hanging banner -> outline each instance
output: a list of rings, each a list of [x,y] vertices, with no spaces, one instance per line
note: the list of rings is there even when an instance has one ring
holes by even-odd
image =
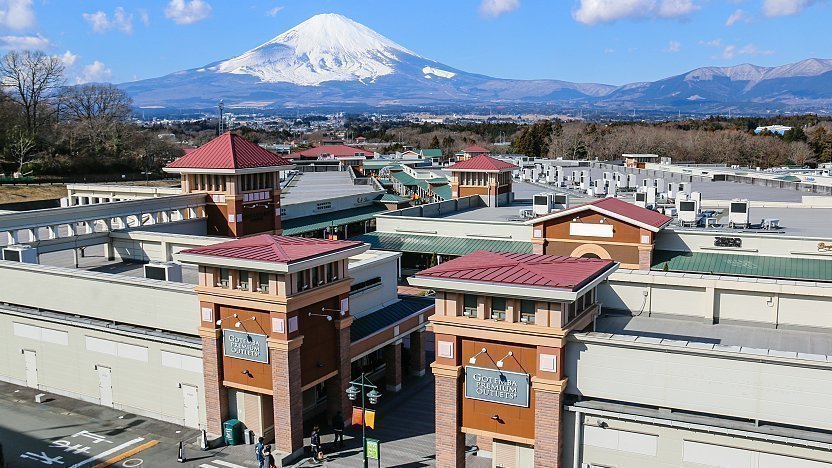
[[[380,441],[375,439],[368,438],[366,439],[367,445],[366,450],[368,459],[380,460]]]

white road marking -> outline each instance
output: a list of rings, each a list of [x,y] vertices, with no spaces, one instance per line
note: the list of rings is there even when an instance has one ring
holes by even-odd
[[[218,468],[212,465],[204,464],[200,464],[198,468]]]
[[[219,465],[231,468],[246,468],[246,467],[228,462],[220,460],[213,460],[212,463],[215,463]]]
[[[79,468],[101,459],[121,450],[144,440],[144,438],[136,438],[99,454],[91,458],[75,464],[69,468]]]

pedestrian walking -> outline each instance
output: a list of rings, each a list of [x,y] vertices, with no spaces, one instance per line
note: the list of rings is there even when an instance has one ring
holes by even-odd
[[[323,460],[323,450],[321,446],[320,437],[320,429],[318,425],[315,425],[312,432],[310,437],[311,449],[312,455],[315,460]]]
[[[264,468],[276,468],[275,460],[271,453],[271,446],[267,444],[264,447],[262,452],[264,459]]]
[[[255,445],[255,451],[256,459],[258,464],[258,468],[268,468],[264,466],[264,462],[265,458],[263,454],[264,444],[264,437],[259,437],[258,441]]]
[[[333,418],[332,422],[332,426],[334,434],[333,448],[343,448],[343,442],[344,420],[341,412],[339,410]]]

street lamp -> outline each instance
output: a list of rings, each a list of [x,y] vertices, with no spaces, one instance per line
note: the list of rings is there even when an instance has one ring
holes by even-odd
[[[378,392],[377,387],[371,383],[363,372],[357,381],[350,381],[351,386],[345,390],[350,401],[355,401],[360,393],[361,397],[362,425],[362,442],[363,464],[364,468],[368,467],[366,432],[366,425],[365,421],[366,407],[365,397],[368,399],[370,404],[376,404],[382,394]],[[365,390],[370,389],[369,392]]]

